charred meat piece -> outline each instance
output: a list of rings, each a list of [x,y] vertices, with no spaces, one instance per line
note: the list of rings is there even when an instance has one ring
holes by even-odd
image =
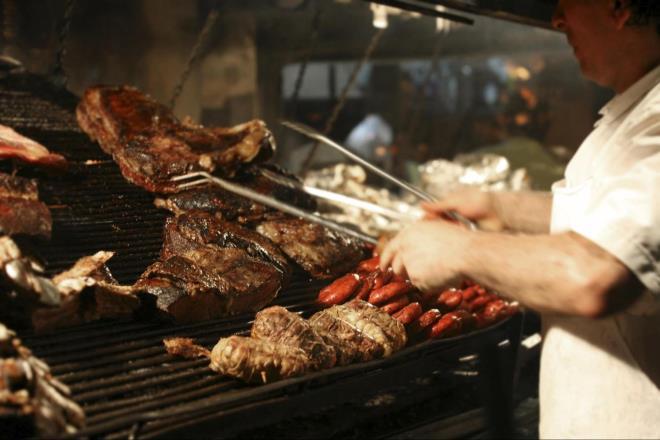
[[[54,168],[65,168],[67,164],[66,160],[62,155],[51,153],[47,148],[33,140],[21,135],[11,128],[0,124],[0,159],[15,159],[30,164]]]
[[[225,177],[232,177],[239,168],[248,163],[268,159],[275,150],[273,136],[262,121],[254,120],[229,128],[211,128],[181,123],[170,110],[134,88],[126,86],[96,86],[86,90],[76,112],[79,125],[92,139],[97,140],[103,150],[112,155],[126,179],[152,192],[167,193],[177,192],[176,186],[170,181],[171,177],[193,171],[217,172]]]
[[[403,348],[407,342],[407,338],[404,325],[384,311],[379,308],[365,301],[355,300],[345,304],[346,308],[358,312],[355,314],[346,313],[345,317],[362,332],[379,343],[384,348],[384,356],[388,356],[393,353]],[[357,319],[354,322],[350,319]]]
[[[239,336],[232,336],[225,338],[221,338],[211,352],[205,348],[195,344],[193,340],[186,338],[173,338],[164,341],[168,353],[188,358],[205,357],[210,357],[210,368],[218,373],[240,379],[249,383],[267,383],[286,378],[302,375],[310,370],[311,364],[307,356],[301,349],[268,341]]]
[[[286,257],[275,244],[268,239],[253,231],[242,227],[235,223],[222,220],[207,212],[199,211],[191,211],[191,212],[166,220],[164,244],[161,254],[163,260],[175,255],[186,256],[201,246],[209,246],[213,249],[232,248],[243,249],[249,256],[271,264],[282,273],[282,284],[287,283],[291,273],[291,267]]]
[[[364,258],[365,250],[360,242],[352,238],[345,236],[314,223],[302,219],[290,217],[284,217],[265,221],[258,225],[256,230],[279,246],[286,255],[298,264],[313,277],[319,279],[328,279],[335,278],[349,271],[360,261]]]
[[[134,312],[140,307],[140,300],[133,292],[133,287],[119,285],[110,272],[105,263],[113,256],[112,252],[101,251],[91,256],[84,257],[77,261],[72,268],[53,277],[53,282],[62,296],[60,305],[53,307],[43,307],[36,310],[32,313],[32,323],[36,332],[43,332],[102,319],[115,319],[132,317]]]
[[[334,348],[326,344],[307,321],[295,313],[288,311],[285,307],[275,306],[264,309],[257,313],[251,331],[251,337],[257,339],[298,348],[307,354],[314,370],[334,367],[336,360],[336,356]]]
[[[37,184],[35,180],[0,173],[0,232],[7,235],[22,234],[35,235],[50,239],[52,227],[52,220],[50,212],[46,205],[38,200],[38,193]]]
[[[166,199],[155,199],[156,206],[169,210],[176,214],[180,214],[192,210],[200,210],[218,214],[224,219],[237,222],[244,225],[253,225],[262,220],[266,214],[276,212],[273,209],[234,194],[223,189],[216,185],[206,185],[171,195]],[[260,193],[285,201],[290,204],[312,211],[316,209],[315,199],[299,189],[301,182],[294,176],[271,164],[260,164],[251,166],[236,176],[234,182]]]
[[[344,365],[356,362],[365,362],[382,357],[384,353],[383,347],[376,341],[357,329],[352,323],[356,319],[346,319],[346,314],[356,314],[351,310],[347,310],[344,305],[338,305],[316,313],[309,320],[310,324],[326,343],[334,348],[336,352],[338,365]]]
[[[176,255],[151,265],[134,286],[136,292],[143,292],[154,296],[156,300],[156,307],[177,322],[184,323],[195,322],[235,314],[259,310],[274,299],[282,286],[282,275],[273,265],[251,257],[243,249],[199,247],[188,251],[185,257]]]
[[[317,313],[310,318],[310,325],[323,337],[325,341],[336,349],[339,364],[372,360],[384,356],[388,356],[402,348],[407,342],[405,327],[395,319],[371,304],[359,300],[355,300],[346,304],[337,305]]]
[[[267,341],[238,336],[231,336],[219,340],[212,351],[210,368],[222,374],[238,378],[250,383],[267,383],[286,378],[302,375],[310,370],[311,364],[308,357],[301,349],[286,345],[272,343]]]

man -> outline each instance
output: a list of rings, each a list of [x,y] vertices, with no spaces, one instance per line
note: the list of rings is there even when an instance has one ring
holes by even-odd
[[[660,206],[660,2],[656,0],[559,0],[552,24],[565,33],[586,78],[613,89],[617,94],[601,111],[602,116],[566,168],[565,179],[554,184],[552,195],[539,193],[495,193],[463,192],[424,207],[432,216],[453,209],[479,222],[483,230],[474,232],[437,219],[420,222],[402,231],[382,251],[381,266],[392,266],[397,273],[404,274],[422,289],[436,289],[467,277],[517,300],[542,314],[544,343],[540,372],[541,436],[547,438],[581,437],[620,438],[660,438]]]

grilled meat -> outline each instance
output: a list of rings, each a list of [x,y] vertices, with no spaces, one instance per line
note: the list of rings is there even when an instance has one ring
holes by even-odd
[[[37,184],[35,180],[0,173],[0,232],[7,235],[20,234],[38,235],[50,240],[52,225],[51,215],[47,206],[38,200],[38,193]]]
[[[387,356],[400,349],[406,344],[407,340],[405,329],[403,325],[386,313],[363,301],[356,300],[342,305],[337,305],[314,314],[309,321],[312,326],[323,338],[327,343],[336,348],[338,361],[340,365],[356,362],[372,360],[383,356]]]
[[[234,194],[221,188],[216,185],[210,184],[171,195],[166,199],[155,199],[156,206],[169,210],[176,214],[180,214],[192,210],[201,210],[220,215],[223,219],[237,222],[244,225],[253,225],[263,220],[265,215],[276,211],[275,210]],[[301,182],[294,176],[271,164],[259,164],[250,167],[235,177],[234,182],[260,193],[265,194],[307,210],[316,210],[315,199],[299,189]]]
[[[251,337],[257,339],[298,348],[307,354],[312,365],[312,369],[332,368],[336,362],[336,356],[334,348],[326,344],[306,320],[295,313],[289,312],[286,308],[278,306],[272,306],[257,313],[251,331]]]
[[[53,277],[53,282],[62,296],[60,304],[54,307],[44,307],[36,309],[32,314],[32,323],[35,331],[40,332],[76,325],[100,319],[121,318],[130,318],[140,305],[138,297],[134,295],[132,287],[119,285],[111,274],[105,263],[113,256],[112,252],[101,251],[92,256],[84,257],[77,261],[72,268]]]
[[[43,166],[51,168],[65,168],[67,164],[66,160],[63,156],[49,152],[47,148],[33,140],[23,136],[18,133],[11,128],[0,124],[0,159],[15,159],[29,164]]]
[[[174,116],[170,110],[134,88],[126,86],[96,86],[86,90],[76,112],[79,125],[92,139],[97,140],[103,150],[114,157],[126,179],[152,192],[173,193],[177,191],[171,177],[193,171],[216,171],[226,177],[233,176],[239,168],[248,163],[268,159],[273,153],[275,146],[272,135],[262,121],[254,120],[229,128],[213,128],[183,124]]]
[[[207,212],[199,211],[191,211],[191,212],[166,220],[164,244],[161,254],[163,260],[175,255],[186,256],[201,246],[217,249],[222,253],[222,248],[234,248],[243,249],[249,256],[271,264],[282,273],[282,285],[287,283],[291,273],[291,267],[286,257],[275,244],[268,239],[255,232],[242,227],[235,223],[224,221]]]
[[[286,378],[302,375],[310,370],[311,364],[308,357],[301,349],[286,345],[272,343],[267,341],[238,336],[231,336],[220,340],[212,350],[210,368],[216,372],[238,378],[250,383],[267,383]]]
[[[229,315],[259,310],[275,298],[282,286],[282,275],[272,264],[250,257],[245,250],[234,248],[212,248],[200,246],[187,251],[184,256],[174,255],[161,262],[156,262],[149,267],[134,286],[137,291],[153,295],[156,299],[156,307],[177,322],[184,323],[216,318]]]
[[[313,277],[319,279],[329,279],[342,275],[352,269],[365,255],[365,249],[357,240],[340,234],[318,225],[299,218],[287,217],[283,217],[265,221],[258,225],[256,230],[279,246],[286,255],[298,264]]]
[[[302,375],[310,370],[311,364],[307,356],[301,349],[268,341],[233,335],[226,338],[221,338],[211,352],[205,348],[195,344],[193,340],[186,338],[174,338],[163,341],[168,353],[188,358],[203,357],[210,357],[210,368],[218,373],[240,379],[249,383],[267,383],[286,378]]]

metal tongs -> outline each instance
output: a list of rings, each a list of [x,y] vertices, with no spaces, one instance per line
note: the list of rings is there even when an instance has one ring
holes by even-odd
[[[425,201],[432,201],[437,200],[432,195],[390,174],[370,163],[311,127],[304,124],[290,121],[281,121],[282,125],[333,148],[378,175],[388,180]],[[476,224],[462,215],[454,211],[447,211],[446,215],[452,219],[462,224],[472,230],[477,230]]]
[[[311,222],[321,225],[330,229],[353,237],[375,245],[379,244],[377,238],[363,233],[304,210],[276,199],[212,175],[207,172],[193,172],[174,177],[170,180],[177,182],[177,188],[184,189],[208,183],[212,183],[217,185],[230,192],[294,216],[300,217]]]

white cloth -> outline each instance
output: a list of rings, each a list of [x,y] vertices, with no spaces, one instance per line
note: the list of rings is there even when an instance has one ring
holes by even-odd
[[[624,312],[599,320],[552,315],[543,317],[544,343],[541,362],[540,385],[541,416],[540,431],[541,438],[660,438],[660,216],[660,67],[657,67],[623,93],[614,97],[601,111],[602,117],[591,134],[587,137],[566,169],[565,179],[553,185],[553,198],[551,234],[574,230],[614,255],[634,273],[647,289],[640,299]]]

